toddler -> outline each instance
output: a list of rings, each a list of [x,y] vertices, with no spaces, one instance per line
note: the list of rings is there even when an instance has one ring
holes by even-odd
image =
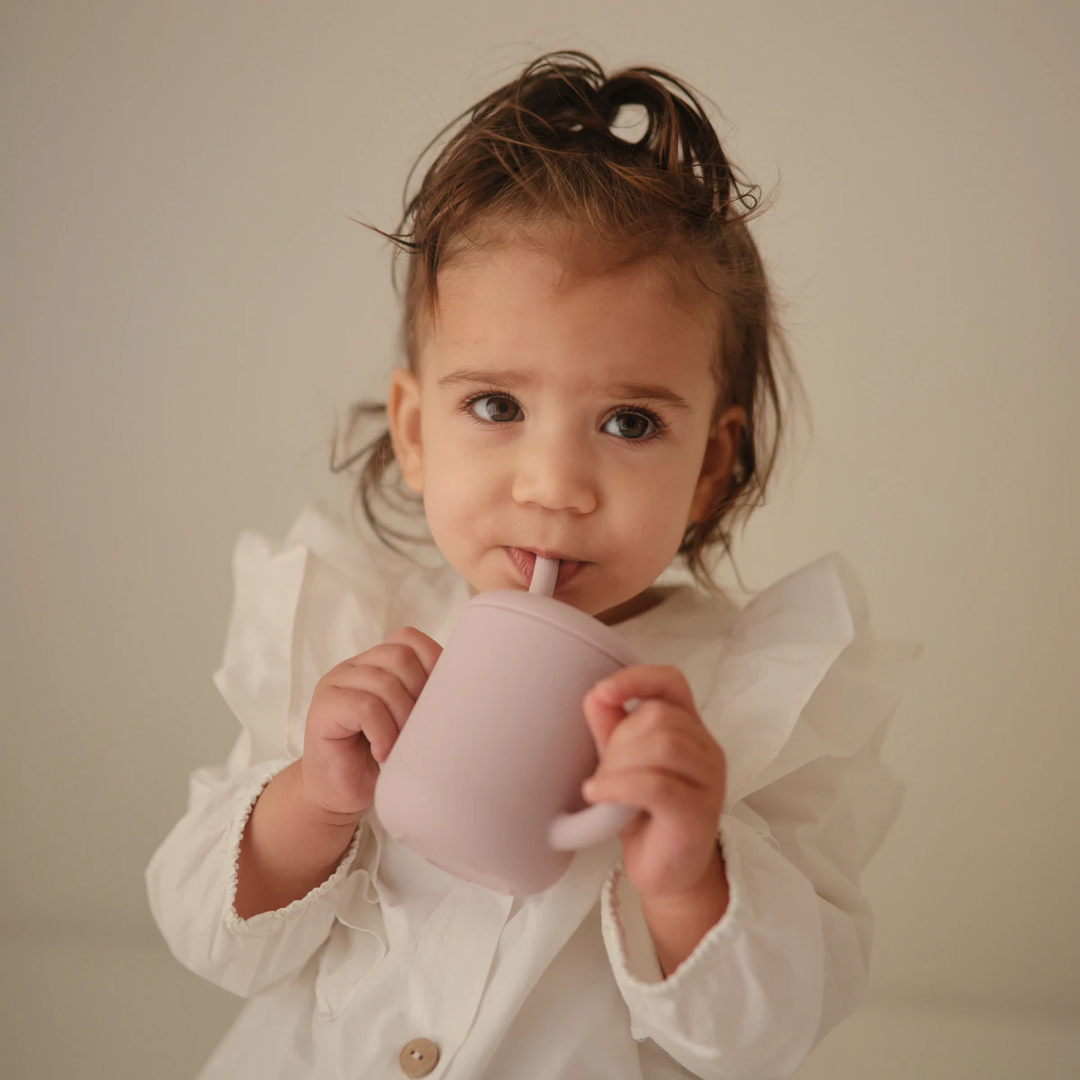
[[[900,786],[880,762],[880,746],[917,647],[873,640],[859,583],[839,554],[819,558],[738,607],[712,580],[708,560],[763,497],[784,425],[781,385],[792,373],[762,261],[746,224],[759,203],[736,173],[692,91],[662,70],[638,66],[607,76],[591,57],[572,50],[545,55],[475,106],[425,174],[392,241],[408,256],[403,325],[404,364],[390,378],[385,433],[335,469],[358,465],[362,521],[349,528],[321,505],[306,508],[280,545],[246,532],[234,550],[235,600],[216,684],[242,726],[227,762],[192,774],[187,811],[155,852],[146,873],[151,909],[172,953],[189,969],[249,1001],[201,1074],[201,1080],[332,1080],[429,1076],[449,1080],[605,1080],[786,1077],[864,994],[873,924],[859,878],[896,815]],[[537,554],[562,559],[554,596],[611,625],[646,659],[591,688],[582,705],[600,757],[582,797],[627,804],[642,811],[615,839],[576,854],[563,878],[542,893],[517,899],[456,878],[393,841],[372,812],[374,782],[467,600],[484,589],[528,588]],[[378,509],[395,491],[420,509],[438,558],[420,563],[395,543],[409,538]],[[635,140],[616,131],[621,108],[638,105],[648,122]]]

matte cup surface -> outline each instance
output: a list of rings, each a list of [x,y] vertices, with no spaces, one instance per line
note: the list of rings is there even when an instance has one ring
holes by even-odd
[[[375,811],[388,834],[455,875],[502,892],[527,895],[552,885],[568,867],[572,853],[553,850],[547,838],[551,823],[559,815],[584,808],[579,786],[597,765],[596,748],[583,716],[582,699],[596,682],[637,659],[627,644],[613,629],[560,601],[512,589],[479,594],[469,601],[382,769],[376,788]]]

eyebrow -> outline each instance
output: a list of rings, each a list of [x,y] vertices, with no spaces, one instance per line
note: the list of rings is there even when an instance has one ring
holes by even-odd
[[[485,369],[462,369],[437,378],[438,386],[472,383],[494,384],[514,388],[528,388],[536,384],[531,374]],[[615,395],[627,398],[646,398],[665,402],[674,408],[690,412],[691,406],[684,398],[665,386],[634,383],[620,383],[607,386],[607,390]]]

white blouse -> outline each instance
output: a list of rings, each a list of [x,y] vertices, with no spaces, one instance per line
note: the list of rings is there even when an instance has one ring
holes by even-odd
[[[920,645],[874,640],[861,587],[840,555],[830,554],[781,579],[741,609],[684,583],[656,606],[616,626],[648,662],[677,665],[687,678],[701,716],[728,756],[727,799],[718,826],[730,887],[729,909],[676,972],[663,979],[633,885],[621,874],[618,839],[576,854],[566,874],[547,891],[520,901],[456,879],[391,840],[369,811],[336,870],[324,883],[285,908],[242,919],[234,909],[239,839],[264,784],[302,753],[304,718],[317,680],[330,668],[411,624],[443,645],[469,597],[467,583],[448,566],[418,567],[314,506],[301,513],[282,545],[245,532],[234,550],[235,595],[222,664],[213,679],[242,726],[226,763],[194,770],[187,810],[152,857],[146,875],[151,911],[174,956],[189,969],[249,1001],[200,1074],[200,1080],[317,1080],[430,1076],[436,1080],[649,1080],[692,1076],[716,1079],[789,1077],[821,1038],[860,1003],[866,985],[873,916],[860,890],[860,874],[895,819],[902,787],[879,759],[881,743]]]

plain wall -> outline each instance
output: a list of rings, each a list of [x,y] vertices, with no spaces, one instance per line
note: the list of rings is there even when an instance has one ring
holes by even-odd
[[[777,202],[754,227],[779,290],[814,417],[736,549],[743,577],[756,588],[833,548],[845,552],[867,584],[880,634],[924,641],[927,650],[893,729],[886,756],[909,785],[905,811],[865,881],[879,917],[872,999],[935,1015],[958,1009],[1074,1023],[1080,1016],[1080,866],[1077,449],[1078,122],[1080,5],[1064,2],[613,3],[371,5],[345,2],[6,2],[0,14],[2,292],[0,296],[3,693],[1,932],[22,950],[4,980],[17,1008],[5,1011],[8,1075],[38,1075],[78,1049],[76,1004],[58,1011],[51,1041],[20,1022],[72,981],[22,978],[43,957],[96,957],[83,978],[137,949],[168,959],[148,914],[142,874],[150,855],[183,810],[189,771],[224,757],[238,727],[212,686],[231,600],[230,548],[245,527],[278,537],[312,497],[347,506],[348,482],[327,472],[329,430],[353,398],[383,395],[395,355],[397,307],[390,283],[390,246],[348,218],[396,227],[406,171],[442,125],[548,48],[584,48],[609,68],[640,61],[668,68],[708,96],[734,161]],[[184,993],[205,1004],[205,1025],[153,1012],[199,1061],[239,1002],[193,980]],[[114,1042],[108,1076],[125,1076],[125,1051]],[[166,1004],[169,974],[139,993]]]

